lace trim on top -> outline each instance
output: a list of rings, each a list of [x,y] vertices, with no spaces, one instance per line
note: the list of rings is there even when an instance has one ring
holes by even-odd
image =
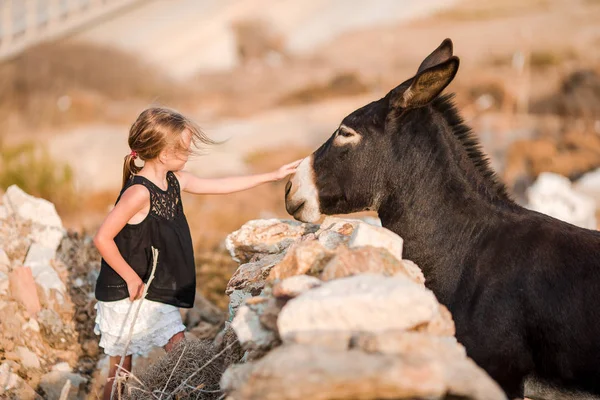
[[[138,179],[138,182],[133,182],[142,184],[150,191],[150,201],[151,205],[150,209],[150,213],[161,218],[168,220],[172,220],[183,212],[180,197],[180,190],[177,178],[173,172],[167,172],[167,178],[168,186],[167,190],[163,190],[155,184],[146,178],[138,175],[134,177]]]

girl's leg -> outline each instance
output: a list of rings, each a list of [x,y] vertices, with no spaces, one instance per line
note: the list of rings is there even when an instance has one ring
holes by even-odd
[[[170,352],[177,343],[178,343],[185,338],[184,336],[184,332],[182,331],[174,335],[164,347],[165,352]]]
[[[117,369],[117,365],[120,364],[121,357],[117,356],[111,356],[109,362],[109,370],[108,377],[104,389],[103,400],[111,400],[110,397],[113,383],[114,379]],[[128,371],[131,371],[132,367],[132,356],[126,356],[123,364],[123,368]],[[117,395],[115,391],[115,398],[117,398]]]

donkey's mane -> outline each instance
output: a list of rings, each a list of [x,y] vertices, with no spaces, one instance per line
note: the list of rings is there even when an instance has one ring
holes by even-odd
[[[481,174],[486,182],[491,185],[492,193],[496,195],[497,199],[512,202],[512,200],[506,189],[505,185],[499,180],[496,174],[490,166],[489,158],[485,154],[482,149],[479,141],[469,126],[465,124],[454,103],[454,94],[452,93],[437,97],[432,103],[433,107],[441,113],[450,126],[454,135],[465,150],[469,158],[473,163],[475,167]]]

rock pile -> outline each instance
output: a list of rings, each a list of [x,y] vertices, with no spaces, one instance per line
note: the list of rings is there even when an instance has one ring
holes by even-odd
[[[91,237],[65,231],[52,203],[29,195],[14,185],[7,189],[0,203],[0,398],[29,399],[60,399],[63,392],[68,399],[96,398],[107,373],[107,363],[93,331],[96,317],[94,287],[99,272],[100,256],[92,242]],[[225,314],[198,293],[194,308],[182,311],[182,316],[190,337],[211,340],[222,330]],[[136,365],[149,362],[143,358],[133,360]],[[162,349],[156,352],[160,358]]]
[[[454,337],[454,323],[449,312],[424,285],[424,277],[417,265],[402,258],[403,239],[386,229],[360,221],[327,217],[320,226],[276,219],[251,221],[227,237],[227,248],[241,264],[227,286],[231,325],[245,353],[239,363],[231,365],[221,379],[221,389],[232,399],[443,399],[447,398],[482,399],[505,399],[504,394],[493,380],[469,358]]]
[[[84,241],[73,235],[65,235],[65,231],[53,205],[45,200],[32,197],[22,191],[16,186],[10,186],[4,195],[0,207],[0,325],[0,398],[32,399],[37,398],[58,399],[63,390],[68,393],[70,399],[84,398],[87,384],[95,367],[99,352],[97,339],[90,334],[89,325],[95,319],[90,304],[93,297],[91,290],[95,275],[98,257]]]

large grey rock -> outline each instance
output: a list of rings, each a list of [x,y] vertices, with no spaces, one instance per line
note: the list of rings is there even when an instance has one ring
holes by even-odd
[[[451,395],[461,399],[501,400],[507,399],[500,388],[478,367],[471,361],[450,348],[449,354],[439,352],[444,346],[437,346],[436,351],[420,352],[417,346],[410,346],[415,352],[405,352],[400,356],[388,354],[368,353],[358,349],[338,350],[316,346],[294,344],[278,347],[259,360],[243,367],[234,366],[227,370],[221,380],[221,387],[235,399],[254,400],[292,400],[309,399],[313,400],[410,399],[444,399]]]
[[[283,259],[277,265],[273,267],[269,274],[268,279],[270,281],[285,279],[293,276],[305,274],[317,274],[321,272],[328,261],[333,257],[334,253],[330,250],[326,248],[315,238],[314,234],[309,234],[291,245],[288,249]]]
[[[364,274],[330,281],[291,300],[283,307],[278,319],[279,333],[284,341],[298,333],[307,331],[324,332],[381,332],[387,330],[409,330],[432,321],[439,313],[438,303],[433,293],[404,276],[385,277],[380,275]]]
[[[235,290],[228,295],[230,299],[228,307],[229,315],[228,320],[232,320],[240,306],[244,303],[246,299],[253,297],[252,293],[242,290]]]
[[[9,214],[9,212],[8,208],[4,205],[0,205],[0,220],[4,220],[8,218]]]
[[[18,375],[14,373],[10,362],[3,362],[0,366],[0,398],[27,400],[32,400],[37,398],[35,391]]]
[[[574,190],[569,179],[560,175],[547,172],[545,172],[539,175],[535,183],[527,189],[528,208],[578,226],[589,229],[597,229],[597,223],[595,215],[596,209],[596,204],[595,200],[587,195]]]
[[[399,260],[402,260],[403,243],[403,239],[395,233],[385,228],[375,226],[365,223],[360,223],[354,230],[350,239],[349,244],[350,248],[365,246],[371,246],[384,248],[390,252],[393,256]]]
[[[50,298],[50,290],[56,290],[60,296],[57,296],[58,301],[62,303],[63,302],[66,291],[64,284],[55,270],[51,265],[51,262],[55,256],[55,250],[51,248],[35,243],[33,243],[30,247],[25,260],[24,265],[30,268],[35,281],[43,290],[46,298]]]
[[[18,356],[23,367],[28,368],[36,369],[40,369],[41,367],[40,361],[36,354],[30,350],[26,347],[22,346],[17,346],[15,349]]]
[[[343,247],[337,248],[335,256],[326,265],[320,277],[323,280],[328,281],[339,278],[366,273],[382,274],[388,276],[399,274],[403,274],[408,277],[412,277],[405,268],[403,261],[395,257],[385,248],[371,246],[369,245],[350,249]],[[420,280],[414,280],[418,283],[422,283],[424,279]]]
[[[34,242],[54,250],[57,249],[65,233],[60,217],[59,217],[53,204],[45,199],[37,198],[30,195],[21,190],[18,186],[12,185],[6,191],[3,198],[3,202],[9,209],[12,214],[22,219],[32,221],[32,227],[30,237]]]
[[[9,288],[10,284],[8,275],[4,272],[0,270],[0,296],[4,296],[8,295],[9,291]]]
[[[234,260],[243,263],[248,262],[255,254],[273,254],[282,252],[290,246],[295,240],[308,233],[314,232],[318,229],[318,225],[300,223],[300,222],[288,220],[270,219],[266,220],[253,220],[246,223],[238,230],[227,236],[226,241],[226,246]]]
[[[72,399],[84,399],[83,392],[80,387],[86,384],[87,379],[80,375],[75,373],[58,370],[54,370],[41,377],[40,387],[43,389],[46,396],[45,398],[49,400],[59,400],[64,386],[67,381],[70,381],[70,388],[68,392],[69,394],[67,398]]]
[[[600,168],[587,173],[580,177],[572,186],[574,190],[590,197],[594,200],[596,204],[596,208],[600,208]]]
[[[278,343],[278,339],[276,333],[270,330],[266,329],[260,321],[260,311],[247,305],[243,305],[238,310],[231,324],[231,326],[234,330],[240,343],[245,350],[257,351],[260,356],[264,351],[268,350]]]
[[[280,262],[284,256],[283,254],[270,254],[262,257],[257,261],[247,263],[240,265],[229,281],[226,290],[226,294],[231,294],[235,290],[242,290],[253,295],[258,295],[265,285],[265,280],[268,276],[272,268]]]
[[[4,249],[0,248],[0,271],[6,273],[10,272],[11,262],[9,258]]]
[[[296,275],[283,280],[275,284],[272,289],[272,294],[276,297],[293,298],[311,289],[321,286],[323,282],[318,278],[306,275]]]
[[[42,335],[46,342],[52,347],[58,349],[65,349],[69,347],[75,337],[75,333],[72,326],[63,322],[58,313],[50,309],[42,309],[37,315],[38,321]]]

